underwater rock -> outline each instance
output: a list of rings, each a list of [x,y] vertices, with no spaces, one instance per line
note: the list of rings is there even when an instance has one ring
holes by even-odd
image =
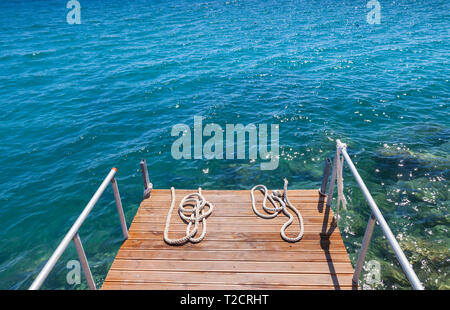
[[[422,238],[410,236],[400,241],[400,246],[404,251],[415,270],[426,288],[442,289],[446,289],[450,288],[450,279],[448,276],[449,264],[450,262],[448,257],[449,249],[449,245],[447,241],[440,244]]]
[[[384,157],[400,157],[406,160],[414,160],[428,162],[441,161],[446,159],[442,158],[430,153],[421,152],[413,151],[408,148],[405,148],[398,145],[392,145],[384,144],[382,148],[378,148],[376,151],[377,154]]]

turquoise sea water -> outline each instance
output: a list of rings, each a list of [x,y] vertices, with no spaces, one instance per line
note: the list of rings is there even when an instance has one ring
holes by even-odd
[[[366,22],[366,1],[81,1],[81,25],[69,25],[66,21],[66,1],[0,1],[0,8],[0,285],[0,289],[24,289],[28,287],[112,166],[118,167],[118,181],[127,220],[130,225],[142,197],[142,181],[139,169],[140,158],[147,158],[151,180],[156,188],[167,188],[248,189],[261,182],[271,188],[281,188],[283,176],[289,179],[291,188],[319,188],[324,158],[334,155],[335,139],[341,139],[348,144],[352,158],[421,280],[428,289],[450,289],[449,230],[450,225],[448,180],[450,164],[449,65],[449,1],[381,1],[381,25],[371,25]],[[260,171],[259,160],[173,160],[170,151],[174,139],[170,134],[173,124],[184,123],[192,127],[194,115],[204,116],[204,123],[280,124],[280,162],[277,171]],[[110,187],[79,232],[97,285],[101,284],[121,244],[121,232]],[[354,265],[369,215],[369,209],[347,168],[344,173],[348,208],[339,224],[348,251]],[[367,256],[380,262],[382,283],[375,288],[406,288],[410,287],[385,239],[377,227]],[[84,277],[80,286],[66,284],[66,262],[77,257],[72,244],[45,284],[44,288],[86,288]]]

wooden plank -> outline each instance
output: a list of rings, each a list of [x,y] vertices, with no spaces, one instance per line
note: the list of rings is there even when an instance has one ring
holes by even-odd
[[[121,249],[115,259],[136,259],[140,260],[149,259],[174,260],[178,260],[182,259],[187,260],[207,260],[230,261],[257,261],[280,262],[293,262],[297,261],[312,262],[322,261],[339,262],[349,262],[347,253],[338,253],[328,254],[324,251],[304,252],[305,253],[291,252],[286,253],[282,258],[277,251],[247,251],[243,250],[227,251],[213,251],[209,250],[201,251],[185,251],[181,246],[168,249],[162,250],[147,250]]]
[[[213,203],[213,204],[218,203],[226,203],[232,205],[235,203],[234,200],[239,201],[239,203],[251,203],[251,195],[244,195],[238,197],[230,195],[204,195],[205,199]],[[292,204],[311,203],[319,203],[318,198],[311,196],[298,196],[294,197],[289,197],[289,199]],[[159,195],[161,196],[156,196],[151,198],[151,203],[159,203],[164,202],[171,201],[171,196],[165,196]],[[259,203],[263,203],[263,196],[255,196],[255,202]],[[175,200],[178,204],[181,200],[183,195],[177,195]],[[148,204],[148,202],[143,202],[144,205]]]
[[[259,233],[268,232],[280,232],[281,225],[267,225],[255,224],[242,226],[231,223],[218,223],[215,225],[211,225],[207,226],[208,232],[237,232],[235,231],[244,232],[261,232]],[[133,222],[129,229],[137,231],[164,231],[165,224],[161,223],[150,225],[146,223]],[[322,232],[323,225],[319,224],[311,224],[304,227],[304,232],[314,233],[318,233]],[[170,232],[186,232],[186,225],[179,223],[175,223],[170,225]],[[288,227],[287,234],[291,233],[293,235],[297,234],[299,229],[298,227]]]
[[[229,204],[225,203],[214,203],[214,212],[217,216],[221,216],[252,215],[256,216],[252,209],[251,202],[244,202],[242,203]],[[319,215],[323,215],[324,204],[312,203],[306,203],[298,204],[294,202],[290,202],[301,212],[307,212],[304,214]],[[147,211],[154,214],[155,211],[159,212],[163,214],[167,214],[170,206],[170,202],[165,201],[157,204],[154,203],[150,204],[141,204],[140,208],[145,211]],[[260,203],[257,207],[257,211],[263,211]],[[175,205],[175,211],[178,207],[178,201]]]
[[[213,213],[214,217],[219,218],[225,218],[229,219],[237,217],[244,217],[249,218],[252,220],[259,217],[253,212],[252,207],[247,204],[242,204],[241,208],[234,208],[232,209],[220,204],[215,204]],[[135,216],[149,216],[160,220],[165,221],[169,210],[170,205],[169,202],[166,206],[162,207],[155,207],[151,206],[149,207],[141,206],[138,210]],[[297,209],[300,210],[303,217],[314,217],[323,218],[324,214],[318,212],[317,204],[310,208],[305,208],[301,207]],[[280,219],[285,219],[287,218],[284,214],[280,214]],[[173,212],[175,215],[176,211]],[[332,212],[329,214],[333,214]]]
[[[206,200],[210,201],[215,204],[218,203],[226,203],[230,204],[251,202],[251,198],[250,191],[239,191],[235,192],[223,191],[219,193],[212,193],[208,191],[204,191],[202,193]],[[325,198],[320,196],[317,191],[313,194],[310,193],[306,194],[299,192],[288,191],[288,195],[289,199],[292,203],[296,202],[313,203],[324,202]],[[145,200],[141,203],[145,205],[150,203],[171,202],[171,196],[170,192],[165,193],[155,192],[157,193],[152,192],[151,198]],[[194,190],[182,191],[175,190],[175,200],[179,203],[183,197],[189,193],[195,192]],[[262,202],[264,197],[263,193],[255,192],[255,202]]]
[[[205,195],[250,195],[250,190],[208,190],[202,189],[202,194]],[[297,195],[306,196],[319,196],[318,189],[310,189],[294,190],[288,189],[288,194],[293,196]],[[149,200],[154,197],[159,195],[166,196],[170,197],[171,193],[171,189],[153,189],[151,193],[151,197],[145,200]],[[176,195],[187,195],[197,191],[197,189],[180,189],[176,188],[175,191]],[[277,189],[282,192],[284,190],[280,188],[281,189]]]
[[[107,290],[320,290],[350,290],[354,287],[350,285],[301,285],[293,286],[295,285],[283,286],[275,286],[268,284],[250,285],[252,284],[226,284],[228,283],[216,284],[178,283],[148,283],[150,282],[143,283],[127,281],[110,281],[108,280],[104,282],[102,289]]]
[[[108,281],[121,281],[126,278],[128,281],[137,282],[166,283],[186,283],[186,281],[190,283],[216,283],[255,284],[259,285],[263,284],[282,285],[333,285],[336,281],[336,276],[328,274],[292,273],[285,274],[273,273],[267,273],[213,272],[205,270],[197,272],[183,271],[147,271],[143,270],[137,271],[128,271],[111,269],[108,274]],[[351,286],[352,274],[343,274],[339,276],[339,281]]]
[[[265,219],[257,216],[251,217],[219,217],[212,215],[207,219],[207,223],[212,225],[222,223],[228,223],[236,225],[249,225],[253,224],[262,225],[274,225],[278,227],[288,221],[289,218],[283,215],[280,215],[273,219]],[[165,223],[167,219],[161,217],[157,218],[150,216],[143,215],[139,215],[135,217],[133,222],[146,223],[150,225],[155,224]],[[303,218],[304,224],[323,224],[323,217],[318,216],[314,217],[308,216],[302,216]],[[171,221],[171,225],[176,222],[185,224],[180,217],[176,214],[172,214]],[[296,226],[299,227],[299,221],[294,216],[294,222],[290,225],[294,227]]]
[[[192,250],[232,251],[238,250],[257,251],[261,250],[272,251],[280,251],[281,256],[287,252],[323,251],[319,243],[315,242],[300,242],[296,243],[263,241],[230,242],[212,241],[204,239],[202,242],[196,244],[188,243],[182,246],[183,249],[187,251]],[[156,240],[126,240],[122,246],[123,249],[162,249],[167,248],[167,244],[162,240],[154,241]],[[341,252],[346,253],[346,249],[342,243],[334,242],[329,244],[329,252]]]
[[[274,264],[271,262],[253,262],[231,261],[197,261],[175,260],[170,261],[154,260],[131,260],[121,259],[116,261],[112,264],[111,269],[116,270],[132,270],[139,271],[143,270],[150,271],[202,271],[206,270],[214,272],[252,272],[263,273],[267,272],[276,273],[314,273],[329,274],[330,272],[328,262],[300,262],[280,263]],[[347,263],[335,263],[334,266],[333,274],[341,273],[353,274],[353,269],[351,265]]]
[[[217,192],[203,191],[202,194],[205,198],[220,197],[235,199],[238,198],[250,198],[251,196],[250,191],[223,191]],[[317,200],[320,196],[317,190],[314,193],[310,192],[305,193],[303,192],[288,191],[288,197],[294,199],[309,198],[313,198]],[[167,194],[165,193],[152,192],[151,198],[143,201],[144,202],[148,200],[159,200],[162,198],[172,197],[170,193]],[[175,197],[182,197],[186,195],[197,191],[191,190],[185,191],[175,190]],[[264,194],[260,192],[255,192],[255,197],[263,198]]]
[[[216,232],[208,232],[205,240],[226,241],[234,241],[238,242],[253,241],[263,241],[261,240],[272,241],[285,242],[281,237],[279,232],[266,232],[262,233],[250,232],[226,232],[228,233],[220,232]],[[131,240],[136,239],[161,240],[163,239],[163,231],[152,231],[150,232],[130,230],[129,234]],[[312,241],[319,242],[323,239],[320,233],[309,233],[307,232],[303,234],[302,242],[308,241]],[[328,237],[330,242],[335,241],[342,242],[341,236],[336,231]]]

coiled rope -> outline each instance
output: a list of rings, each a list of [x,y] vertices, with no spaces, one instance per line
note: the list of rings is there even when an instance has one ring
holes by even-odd
[[[170,245],[181,245],[187,242],[197,243],[203,240],[206,234],[206,219],[212,212],[214,207],[212,203],[208,202],[203,196],[200,188],[198,188],[198,193],[192,193],[185,196],[181,201],[179,205],[178,213],[181,218],[187,224],[186,234],[184,237],[177,239],[173,239],[169,238],[170,221],[175,204],[175,188],[171,186],[171,204],[166,221],[164,233],[164,241]],[[202,223],[202,231],[200,237],[194,238],[198,231],[198,227],[200,222]],[[207,205],[208,210],[204,211]],[[189,208],[186,206],[192,206]]]
[[[254,186],[251,190],[252,207],[255,214],[263,218],[268,219],[275,218],[282,211],[289,219],[282,227],[280,231],[281,236],[285,241],[290,242],[296,242],[302,239],[304,232],[304,228],[303,219],[301,214],[290,202],[288,198],[287,189],[288,182],[287,179],[284,179],[284,193],[282,194],[278,191],[272,191],[269,196],[269,190],[263,185],[258,185]],[[300,231],[298,235],[293,238],[286,236],[285,231],[289,226],[293,223],[294,219],[293,215],[288,211],[288,208],[292,210],[295,213],[299,220]],[[258,211],[256,208],[255,194],[254,193],[258,188],[264,195],[262,206],[264,210],[268,214],[264,214]],[[268,199],[273,207],[268,207],[266,204]]]
[[[338,145],[335,158],[336,166],[336,172],[337,194],[337,205],[336,222],[337,224],[340,218],[339,211],[341,203],[343,208],[343,209],[347,211],[347,201],[344,194],[343,174],[344,158],[344,157]],[[346,144],[341,143],[341,147],[347,148]]]

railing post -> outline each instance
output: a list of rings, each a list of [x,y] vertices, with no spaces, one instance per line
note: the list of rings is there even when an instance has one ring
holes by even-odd
[[[327,197],[327,201],[326,206],[329,207],[331,206],[333,196],[335,181],[336,183],[337,165],[337,160],[339,160],[338,155],[338,149],[337,149],[335,154],[333,162],[333,166],[332,173],[330,181],[328,194]]]
[[[77,232],[73,238],[78,255],[79,258],[81,262],[82,267],[88,283],[89,288],[92,290],[96,290],[96,286],[94,281],[92,275],[82,244],[78,233]]]
[[[370,244],[371,238],[376,220],[375,216],[371,213],[366,229],[363,239],[360,251],[352,280],[353,284],[358,285],[359,278],[361,273],[362,267],[364,263],[368,248],[369,244]]]
[[[319,191],[319,194],[322,196],[326,196],[327,184],[328,184],[329,174],[331,165],[331,161],[328,157],[325,161],[323,176],[321,187]]]
[[[143,195],[145,199],[150,197],[150,195],[153,186],[149,179],[147,164],[145,159],[142,159],[140,163],[141,170],[144,184],[144,195]]]
[[[111,182],[113,187],[114,195],[119,216],[122,230],[123,234],[125,240],[128,239],[128,231],[126,222],[123,210],[122,204],[118,187],[117,182],[115,178],[112,178]]]

